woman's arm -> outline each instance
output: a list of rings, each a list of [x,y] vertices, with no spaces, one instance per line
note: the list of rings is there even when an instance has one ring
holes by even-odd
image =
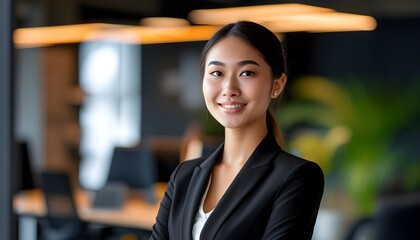
[[[163,198],[160,204],[160,206],[157,217],[156,218],[156,222],[153,227],[153,231],[150,237],[150,240],[162,240],[169,239],[168,220],[171,209],[174,189],[175,177],[180,167],[179,165],[174,171],[171,176],[169,181]]]
[[[324,186],[324,176],[322,170],[317,164],[308,161],[295,167],[286,178],[280,187],[272,207],[272,212],[267,225],[263,238],[268,240],[279,239],[311,239],[323,192]]]

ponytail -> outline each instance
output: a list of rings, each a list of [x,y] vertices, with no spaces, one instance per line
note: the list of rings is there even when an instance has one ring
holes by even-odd
[[[275,138],[279,146],[283,148],[285,143],[284,142],[283,134],[272,113],[270,110],[267,110],[267,115],[266,120],[268,131],[272,133]]]

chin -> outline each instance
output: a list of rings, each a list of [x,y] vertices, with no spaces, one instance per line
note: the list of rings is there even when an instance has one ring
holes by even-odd
[[[221,123],[221,125],[225,128],[233,129],[237,129],[242,127],[241,124],[235,123]]]

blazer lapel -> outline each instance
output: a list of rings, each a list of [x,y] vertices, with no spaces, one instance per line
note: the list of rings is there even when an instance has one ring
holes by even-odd
[[[210,216],[203,229],[201,236],[206,236],[206,238],[213,239],[226,219],[241,201],[251,190],[255,188],[257,184],[270,168],[270,163],[280,148],[275,141],[273,137],[269,134],[260,144],[256,149],[242,169],[235,178]]]
[[[213,166],[218,159],[223,148],[223,144],[220,145],[214,153],[209,156],[204,162],[195,168],[188,189],[183,208],[184,209],[184,213],[182,217],[183,227],[182,226],[181,236],[183,240],[188,240],[192,239],[192,230],[195,218],[204,193],[207,187],[210,176]]]

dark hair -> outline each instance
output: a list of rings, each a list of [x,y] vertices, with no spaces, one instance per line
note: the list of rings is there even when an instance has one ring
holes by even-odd
[[[240,21],[226,25],[217,31],[207,42],[203,49],[200,64],[201,73],[204,74],[205,64],[207,55],[210,49],[217,43],[228,36],[233,36],[238,37],[248,42],[260,53],[271,69],[273,79],[279,79],[283,73],[287,76],[286,69],[286,62],[282,43],[274,33],[262,25],[248,21]],[[283,140],[281,132],[271,111],[275,109],[277,97],[270,102],[270,108],[267,112],[267,129],[272,132],[281,147],[283,144]]]

